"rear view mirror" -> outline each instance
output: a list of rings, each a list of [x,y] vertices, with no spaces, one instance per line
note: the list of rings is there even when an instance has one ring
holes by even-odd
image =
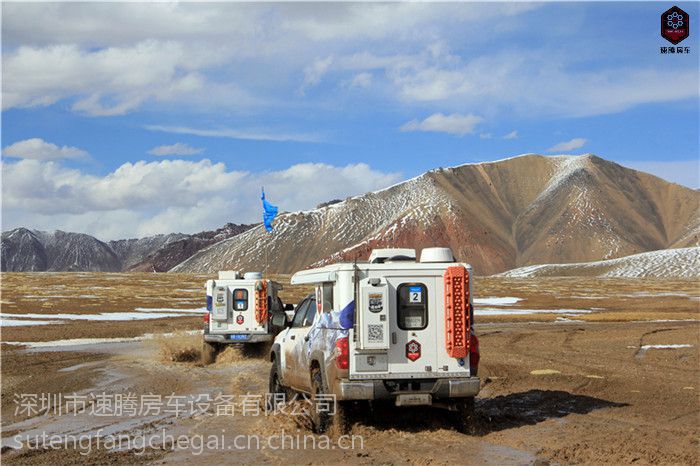
[[[292,304],[287,304],[284,306],[284,310],[287,311],[293,311],[294,309],[294,305]]]
[[[287,326],[287,316],[285,313],[281,312],[276,312],[274,313],[273,313],[271,322],[273,326],[277,327],[281,327],[283,328]]]

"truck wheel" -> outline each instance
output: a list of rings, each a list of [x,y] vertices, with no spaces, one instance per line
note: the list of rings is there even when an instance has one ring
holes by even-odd
[[[288,390],[282,385],[279,374],[279,369],[277,361],[275,360],[272,365],[269,377],[269,385],[268,390],[269,394],[266,406],[267,410],[270,412],[274,411],[278,405],[281,398],[285,403],[289,401],[288,396]]]
[[[472,434],[476,433],[476,421],[474,397],[469,397],[456,402],[456,411],[453,412],[456,429],[460,432],[466,434]]]
[[[349,415],[348,408],[343,402],[335,400],[333,396],[318,396],[321,395],[328,395],[323,385],[322,375],[320,370],[317,368],[312,371],[312,410],[311,415],[314,432],[318,434],[323,434],[328,432],[339,435],[345,435],[349,430]],[[335,414],[331,414],[334,408],[333,404],[335,404]]]
[[[203,341],[201,356],[201,362],[206,365],[214,363],[219,349],[218,345],[210,343],[206,341]]]

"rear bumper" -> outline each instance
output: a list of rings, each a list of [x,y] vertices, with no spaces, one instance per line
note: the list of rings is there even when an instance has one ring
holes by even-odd
[[[256,343],[272,341],[274,336],[270,334],[249,334],[249,338],[244,340],[231,340],[229,334],[216,334],[204,333],[204,341],[212,343],[230,344],[239,343]]]
[[[354,380],[342,379],[337,382],[337,397],[341,400],[365,400],[392,399],[403,394],[430,394],[434,400],[458,398],[473,397],[478,394],[480,387],[480,379],[477,377],[470,377],[466,378],[445,378],[436,380],[430,389],[426,390],[408,391],[389,391],[386,387],[385,380]]]

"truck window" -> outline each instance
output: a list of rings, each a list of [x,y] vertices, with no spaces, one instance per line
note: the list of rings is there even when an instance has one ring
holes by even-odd
[[[307,310],[306,315],[303,326],[311,326],[317,313],[316,302],[314,298],[310,299],[310,305]]]
[[[333,283],[324,283],[321,287],[321,296],[322,302],[321,310],[324,312],[331,312],[333,309]]]
[[[244,289],[234,289],[233,294],[234,310],[239,311],[244,311],[248,309],[248,290]]]
[[[398,286],[397,291],[397,322],[400,329],[405,330],[421,330],[426,328],[428,324],[428,302],[427,289],[425,285],[420,283],[405,283]]]
[[[302,327],[304,319],[309,306],[310,301],[309,299],[305,299],[297,306],[296,310],[292,324],[292,327]]]

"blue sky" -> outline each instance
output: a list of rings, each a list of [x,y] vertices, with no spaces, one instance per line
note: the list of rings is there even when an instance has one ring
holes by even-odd
[[[691,37],[678,46],[690,47],[690,54],[661,55],[658,48],[670,46],[659,34],[660,13],[672,5],[661,3],[329,4],[4,4],[3,9],[3,104],[2,121],[3,175],[3,230],[18,226],[88,232],[106,240],[175,231],[194,232],[232,222],[260,221],[259,186],[265,184],[269,199],[285,210],[308,209],[323,201],[378,189],[436,167],[499,159],[523,153],[580,154],[589,152],[694,188],[698,187],[699,115],[698,98],[700,45],[692,23]],[[699,16],[698,3],[680,3],[694,22]]]

